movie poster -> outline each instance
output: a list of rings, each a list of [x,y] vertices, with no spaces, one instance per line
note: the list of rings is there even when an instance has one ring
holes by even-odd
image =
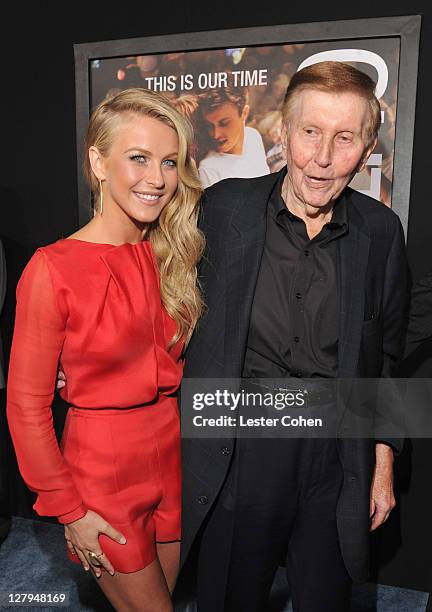
[[[281,140],[281,118],[280,109],[286,89],[293,74],[304,66],[324,60],[346,61],[369,75],[376,83],[376,93],[381,105],[381,126],[378,143],[364,170],[352,179],[352,187],[391,206],[400,42],[398,36],[361,40],[289,44],[143,55],[91,61],[91,105],[92,109],[107,96],[130,87],[144,87],[166,94],[191,121],[196,132],[194,155],[204,187],[228,177],[254,177],[278,171],[285,163]]]

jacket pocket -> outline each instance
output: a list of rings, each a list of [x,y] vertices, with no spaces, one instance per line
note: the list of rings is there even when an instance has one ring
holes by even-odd
[[[376,334],[380,330],[381,324],[381,318],[376,316],[371,315],[368,319],[363,321],[362,328],[362,336],[368,335],[372,335]]]

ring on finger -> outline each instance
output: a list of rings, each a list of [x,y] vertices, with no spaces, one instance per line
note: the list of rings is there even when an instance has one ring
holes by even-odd
[[[100,557],[104,555],[104,553],[97,554],[91,551],[88,551],[88,555],[90,562],[94,567],[98,567],[102,566],[102,564],[99,559]]]

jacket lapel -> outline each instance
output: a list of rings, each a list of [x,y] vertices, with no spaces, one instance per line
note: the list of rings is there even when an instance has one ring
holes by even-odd
[[[232,219],[232,224],[227,236],[226,253],[226,275],[227,283],[225,333],[225,345],[224,376],[228,378],[241,376],[247,341],[253,299],[265,242],[267,206],[272,191],[279,177],[278,173],[250,183],[256,189],[251,189]]]
[[[348,234],[340,241],[339,250],[340,272],[340,312],[338,357],[339,363],[339,377],[344,378],[355,377],[359,354],[364,314],[365,296],[365,280],[369,253],[370,239],[360,228],[354,212],[349,206],[348,201],[349,227]]]

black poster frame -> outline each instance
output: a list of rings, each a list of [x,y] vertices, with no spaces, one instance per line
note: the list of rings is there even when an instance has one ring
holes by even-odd
[[[364,39],[384,37],[400,37],[400,54],[392,199],[392,209],[399,215],[406,235],[408,223],[415,113],[421,16],[416,14],[405,16],[292,24],[196,32],[86,43],[74,44],[76,93],[76,119],[79,211],[79,225],[86,223],[90,216],[90,192],[81,171],[84,152],[82,145],[90,113],[90,65],[93,60],[139,55],[253,46],[258,45],[289,44],[324,41],[340,41],[346,39]]]

